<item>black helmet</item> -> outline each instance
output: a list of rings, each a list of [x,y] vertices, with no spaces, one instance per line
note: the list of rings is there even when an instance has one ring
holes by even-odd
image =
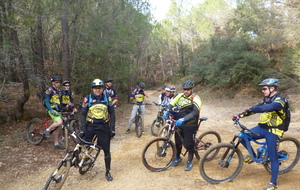
[[[51,82],[58,81],[60,81],[61,83],[62,79],[60,76],[54,76],[51,78]]]
[[[140,88],[144,89],[146,86],[144,82],[140,82],[139,84]]]
[[[164,89],[162,90],[166,89],[167,86],[164,85],[164,87],[163,85],[161,89]]]
[[[183,83],[182,84],[182,88],[185,89],[189,89],[194,87],[194,83],[192,81],[188,80]]]
[[[91,84],[92,88],[94,87],[103,86],[104,86],[104,85],[103,81],[99,79],[96,79],[92,81],[92,86]]]
[[[64,85],[67,84],[70,84],[70,81],[66,80],[65,81],[64,80],[62,84]]]
[[[279,85],[279,79],[272,78],[268,78],[264,80],[258,85],[261,86],[273,86],[278,87]]]
[[[113,79],[111,78],[106,78],[104,82],[105,83],[109,82],[113,82]]]

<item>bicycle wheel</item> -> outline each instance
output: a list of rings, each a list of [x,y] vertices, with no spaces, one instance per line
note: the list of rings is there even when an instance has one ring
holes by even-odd
[[[207,131],[203,133],[196,139],[195,150],[195,156],[199,161],[200,159],[199,151],[202,150],[206,150],[210,148],[210,147],[219,143],[221,143],[221,136],[215,131]],[[211,156],[212,157],[207,157],[207,159],[211,159],[218,154],[218,149],[215,149],[215,153],[214,154],[210,154]]]
[[[95,147],[96,148],[92,148],[91,147],[87,148],[88,152],[82,151],[80,152],[78,158],[79,156],[79,172],[80,174],[84,174],[88,171],[93,167],[96,160],[100,152],[100,149]]]
[[[241,151],[238,149],[234,149],[234,147],[230,144],[221,143],[212,147],[206,151],[204,155],[201,159],[199,164],[199,168],[201,176],[208,182],[214,184],[222,183],[224,182],[231,181],[239,174],[242,169],[243,165],[243,159]],[[217,151],[219,152],[216,156],[215,153]],[[214,156],[210,155],[213,154]]]
[[[39,144],[43,141],[44,137],[43,131],[44,132],[46,128],[46,127],[42,120],[37,118],[35,118],[30,121],[29,122],[26,127],[26,137],[29,143],[34,145],[38,145]]]
[[[70,145],[69,147],[70,142],[69,133],[68,134],[68,130],[65,126],[63,127],[64,139],[63,138],[65,145],[65,153],[67,153],[70,149]],[[63,125],[68,125],[66,124],[65,124]]]
[[[161,128],[164,124],[164,119],[161,117],[157,117],[153,122],[151,126],[151,132],[153,136],[158,136],[158,134]]]
[[[142,161],[145,167],[151,171],[153,171],[157,172],[166,170],[171,164],[176,154],[175,144],[171,141],[169,141],[165,138],[158,138],[149,142],[145,147],[142,154]]]
[[[79,134],[80,132],[80,128],[79,121],[77,119],[73,119],[73,121],[72,119],[69,125],[71,130],[72,130]]]
[[[51,175],[45,185],[44,190],[57,190],[61,189],[61,188],[66,180],[68,176],[71,165],[71,162],[68,160],[60,162],[60,163],[55,170]]]
[[[136,128],[135,126],[136,136],[139,138],[142,136],[144,128],[143,130],[143,119],[141,115],[140,115],[138,116],[137,116],[135,124]]]
[[[281,174],[285,173],[289,171],[296,165],[299,160],[300,156],[300,144],[298,140],[294,138],[290,137],[283,137],[280,142],[279,145],[278,151],[279,163],[279,169],[278,173]],[[266,164],[264,164],[264,168],[270,173],[271,173],[271,162],[269,161],[268,160]],[[284,155],[282,158],[280,155],[280,154]]]

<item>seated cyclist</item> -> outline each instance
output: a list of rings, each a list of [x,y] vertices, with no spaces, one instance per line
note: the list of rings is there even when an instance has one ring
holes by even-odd
[[[262,81],[258,86],[262,86],[262,91],[264,98],[262,102],[246,110],[240,114],[233,116],[233,120],[254,114],[255,113],[261,113],[260,117],[260,121],[257,126],[251,129],[254,132],[261,136],[257,136],[253,134],[250,134],[253,139],[260,139],[265,138],[267,143],[269,158],[271,162],[271,171],[272,175],[269,184],[263,190],[272,190],[277,188],[277,179],[279,167],[279,162],[277,156],[278,144],[283,135],[283,131],[280,126],[284,122],[278,114],[279,113],[285,116],[283,109],[285,104],[285,99],[277,92],[277,88],[279,84],[279,79],[269,78]],[[243,160],[249,163],[253,162],[249,155]],[[245,141],[244,140],[240,142],[246,147]],[[255,154],[252,148],[252,151],[253,155]]]

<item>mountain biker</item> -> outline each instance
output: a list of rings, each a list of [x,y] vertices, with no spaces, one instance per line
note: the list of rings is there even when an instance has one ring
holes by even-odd
[[[112,89],[113,83],[113,79],[109,78],[106,78],[104,82],[105,82],[105,87],[104,91],[108,97],[109,101],[109,103],[111,106],[110,122],[109,122],[111,133],[111,137],[114,137],[115,135],[115,125],[116,119],[114,106],[118,103],[118,96],[115,89],[113,87]]]
[[[103,148],[104,154],[104,158],[106,170],[105,176],[108,181],[114,180],[110,173],[111,158],[110,149],[110,131],[108,122],[109,120],[110,108],[108,98],[104,92],[104,85],[103,81],[99,79],[93,80],[91,85],[93,93],[86,96],[83,101],[81,113],[81,124],[84,135],[83,134],[83,139],[87,141],[91,142],[95,134],[98,139],[97,144]]]
[[[72,108],[74,105],[74,100],[72,91],[70,89],[70,81],[66,80],[62,82],[63,86],[63,90],[61,92],[61,102],[62,110],[67,110],[65,109]]]
[[[139,105],[141,105],[141,112],[142,116],[143,116],[145,112],[145,108],[144,101],[145,96],[148,97],[149,97],[147,93],[144,90],[146,86],[144,82],[140,82],[137,87],[132,93],[129,100],[134,103],[133,107],[129,121],[128,126],[128,128],[125,133],[127,134],[130,133],[130,129],[133,123],[135,117],[139,108]]]
[[[260,121],[257,126],[250,130],[260,135],[261,136],[257,136],[250,133],[253,139],[260,139],[265,138],[267,143],[269,158],[271,162],[271,179],[268,185],[263,190],[272,190],[277,188],[277,181],[279,166],[279,162],[277,156],[278,144],[283,135],[284,131],[277,127],[284,122],[278,114],[279,113],[283,114],[285,118],[284,108],[285,100],[277,91],[277,87],[279,86],[279,79],[271,78],[267,78],[260,83],[259,86],[262,86],[262,92],[264,96],[263,101],[250,108],[245,110],[241,114],[233,116],[233,120],[247,116],[249,116],[255,113],[261,113],[260,117]],[[252,163],[250,156],[246,156],[244,160],[245,162]],[[245,141],[240,142],[246,147]],[[253,156],[255,154],[252,148]]]
[[[158,98],[158,104],[161,104],[164,99],[166,95],[166,91],[165,90],[166,86],[164,85],[161,89],[161,93]]]
[[[48,113],[54,122],[46,129],[44,133],[46,138],[50,138],[50,131],[53,130],[54,143],[54,147],[58,149],[64,149],[64,147],[59,144],[58,141],[58,136],[59,126],[63,124],[63,122],[62,118],[60,114],[61,107],[60,103],[60,99],[61,93],[59,89],[62,80],[60,76],[53,76],[51,79],[52,86],[48,88],[45,92],[45,99],[44,101],[47,108]]]
[[[195,144],[194,139],[196,132],[198,128],[198,122],[200,111],[202,104],[202,102],[199,96],[193,93],[194,84],[191,80],[186,80],[182,85],[184,92],[177,95],[174,100],[171,101],[169,105],[167,110],[164,115],[164,119],[167,119],[172,109],[175,105],[178,106],[179,112],[175,117],[176,121],[176,125],[180,130],[180,134],[183,138],[183,142],[184,146],[188,151],[188,160],[186,164],[185,171],[190,171],[193,166],[192,162],[194,155],[195,151],[194,146]],[[179,134],[175,133],[175,141],[177,153],[175,159],[171,165],[172,166],[176,166],[182,162],[182,158],[180,156],[182,148],[182,143]]]
[[[165,106],[167,107],[172,100],[176,97],[176,93],[175,95],[176,90],[175,86],[169,85],[170,86],[166,86],[165,91],[165,96],[161,103],[161,106]]]

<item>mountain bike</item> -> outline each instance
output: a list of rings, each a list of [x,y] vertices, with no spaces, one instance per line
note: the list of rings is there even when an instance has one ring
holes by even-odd
[[[30,144],[37,145],[38,145],[45,139],[46,139],[44,132],[51,125],[52,117],[48,117],[43,120],[36,118],[33,119],[28,122],[26,128],[26,138]],[[63,118],[63,123],[62,127],[66,145],[66,150],[68,149],[69,145],[68,137],[69,135],[67,129],[63,126],[69,125],[73,130],[78,131],[79,131],[79,127],[78,120],[75,119],[74,116],[76,112],[72,111],[74,112],[61,112],[62,120]],[[50,132],[51,135],[55,130],[55,129],[51,131]]]
[[[239,128],[240,131],[238,135],[235,135],[230,143],[224,143],[218,144],[208,149],[200,161],[199,168],[201,176],[208,182],[215,184],[231,181],[239,174],[242,169],[244,161],[242,153],[238,146],[239,146],[242,139],[246,142],[247,149],[252,160],[252,161],[263,164],[264,168],[271,174],[271,165],[270,161],[268,157],[268,151],[266,141],[260,142],[253,139],[250,135],[251,134],[259,136],[260,135],[252,131],[245,126],[240,123],[238,119],[234,121],[234,125]],[[290,137],[283,137],[280,141],[278,150],[279,170],[279,174],[285,173],[291,170],[297,163],[300,157],[300,144],[298,140],[294,138]],[[253,142],[259,146],[256,153],[256,158],[251,150],[252,146],[250,142]],[[211,154],[215,152],[216,150],[219,151],[218,155],[207,161],[207,157],[211,157]]]
[[[165,122],[164,118],[163,120],[164,111],[166,110],[166,106],[162,106],[161,104],[157,104],[156,102],[153,102],[155,105],[159,107],[159,112],[158,110],[157,116],[153,122],[151,126],[151,132],[153,136],[157,136],[159,132],[160,131],[162,126],[164,126]]]
[[[144,132],[144,122],[142,112],[141,106],[144,105],[152,105],[148,103],[144,103],[146,104],[140,104],[136,105],[138,106],[138,111],[137,109],[136,115],[134,119],[135,127],[136,136],[139,138],[141,137]]]
[[[183,138],[180,134],[180,129],[176,127],[175,122],[176,122],[173,116],[169,115],[165,125],[162,129],[163,133],[160,133],[164,136],[155,139],[149,142],[145,147],[142,154],[142,161],[145,167],[151,171],[160,172],[158,171],[163,171],[170,167],[170,166],[174,160],[176,154],[176,150],[174,142],[172,140],[174,133],[178,133],[180,138],[181,142],[183,142]],[[195,142],[195,156],[199,161],[200,157],[198,151],[202,150],[206,150],[214,144],[220,143],[221,139],[220,135],[215,131],[207,131],[203,133],[197,138],[196,137],[197,133],[194,138]],[[199,119],[199,127],[201,122],[207,120],[206,116]],[[188,151],[186,150],[182,155],[185,156]],[[214,154],[218,154],[217,150]],[[215,155],[211,155],[212,157]]]
[[[48,179],[44,187],[44,190],[53,189],[58,190],[62,187],[68,176],[71,167],[78,167],[79,171],[80,174],[84,174],[92,168],[102,148],[96,144],[98,139],[94,137],[93,141],[92,142],[88,142],[82,139],[76,131],[72,131],[68,126],[66,127],[71,135],[72,140],[78,142],[73,150],[69,151],[68,152],[65,156],[59,163]]]

